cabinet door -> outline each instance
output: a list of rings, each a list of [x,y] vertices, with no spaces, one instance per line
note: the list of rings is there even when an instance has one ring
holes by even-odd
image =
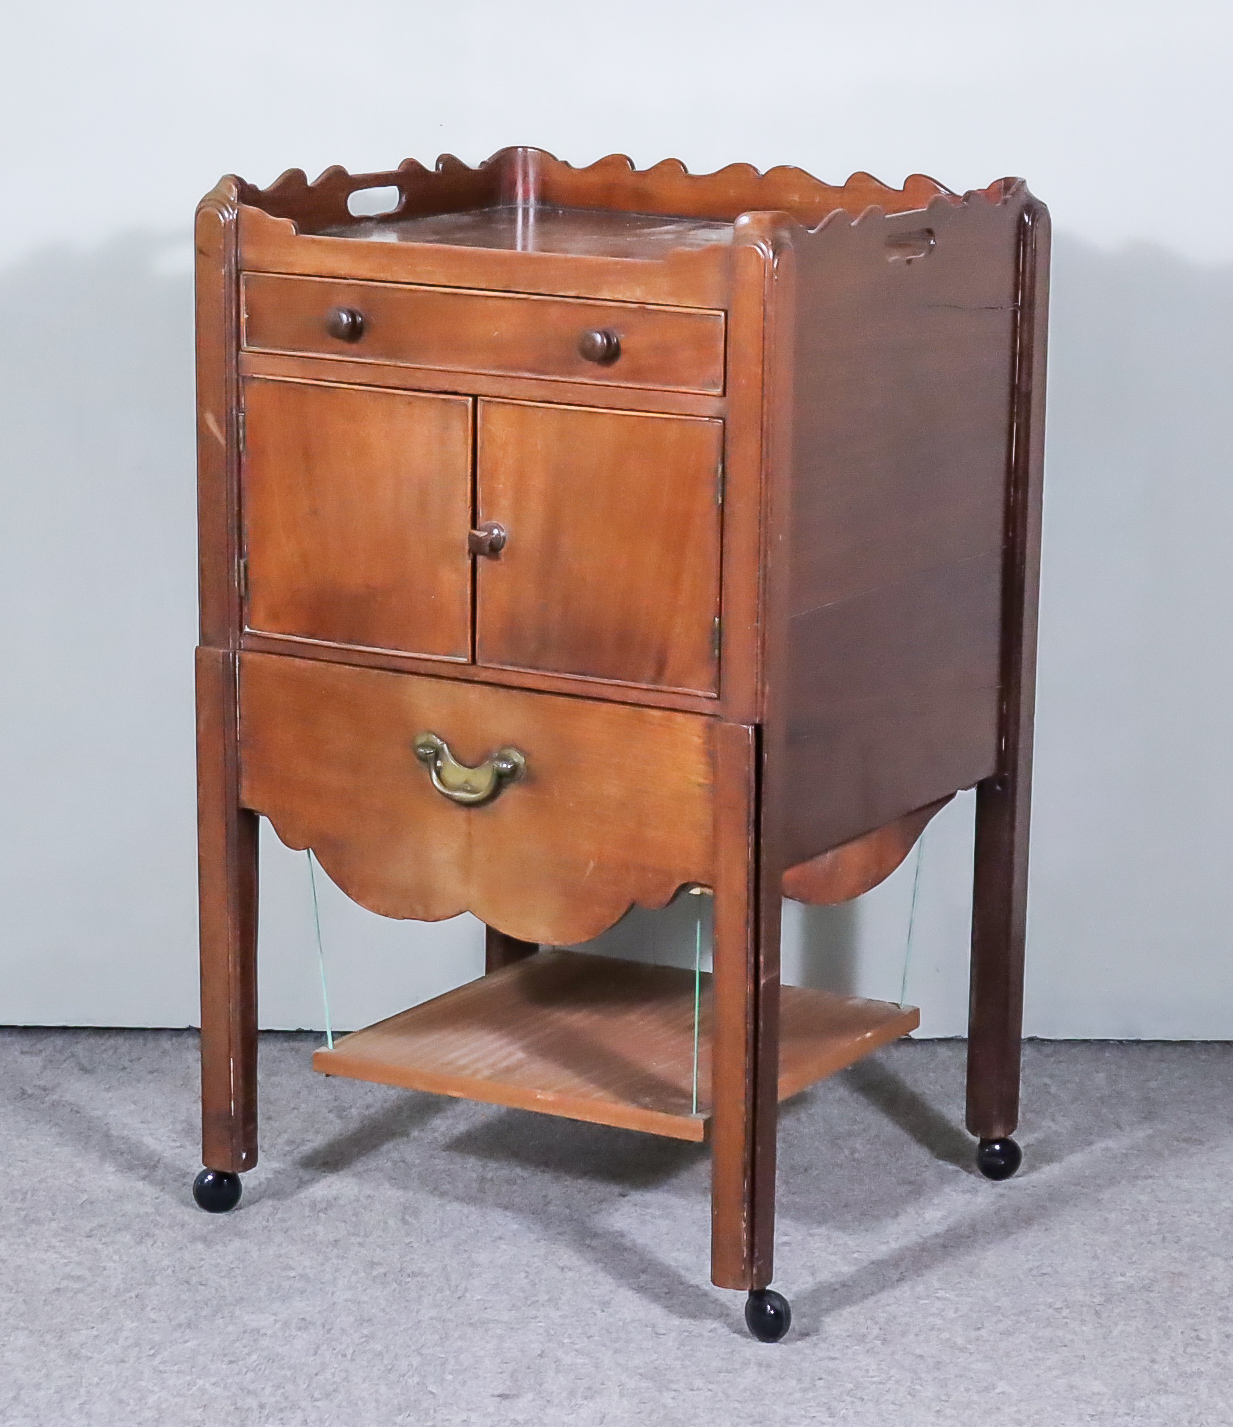
[[[471,499],[472,404],[468,398],[253,378],[245,383],[246,429],[242,492],[247,566],[247,624],[252,630],[459,660],[470,657],[471,573],[467,545]]]
[[[721,422],[709,419],[485,400],[480,402],[477,477],[478,520],[504,526],[507,541],[495,558],[477,557],[477,661],[483,664],[569,673],[656,687],[712,692],[717,688],[716,622],[719,611]]]

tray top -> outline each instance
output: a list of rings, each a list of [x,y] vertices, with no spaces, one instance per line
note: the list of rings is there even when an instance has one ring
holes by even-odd
[[[603,257],[660,259],[675,250],[731,244],[734,224],[722,221],[533,204],[506,204],[403,219],[364,219],[320,229],[320,235],[368,241],[441,244],[479,248]]]

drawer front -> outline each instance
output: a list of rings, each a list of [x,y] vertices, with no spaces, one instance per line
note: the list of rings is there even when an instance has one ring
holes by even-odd
[[[471,645],[471,564],[466,544],[471,510],[472,402],[468,398],[251,378],[245,385],[246,439],[241,476],[247,582],[246,619],[249,629],[335,643],[467,661]]]
[[[283,841],[294,848],[311,847],[332,879],[357,902],[382,915],[435,921],[469,910],[497,929],[526,940],[566,946],[599,935],[632,905],[663,906],[684,883],[712,883],[712,721],[704,717],[250,652],[241,657],[241,801],[269,818]],[[524,761],[521,774],[481,804],[457,803],[435,786],[432,768],[415,755],[416,738],[429,733],[442,740],[459,763],[481,770],[500,750],[515,749]],[[438,766],[439,779],[448,784],[450,768]]]
[[[250,350],[335,357],[412,366],[718,394],[724,386],[724,314],[717,312],[404,285],[247,273],[243,280],[243,344]],[[606,352],[598,341],[591,349],[601,360],[588,359],[579,348],[586,334],[608,333]],[[359,314],[343,321],[337,313]]]
[[[503,526],[507,541],[496,557],[477,559],[477,661],[487,665],[558,672],[712,695],[718,687],[717,622],[720,604],[722,422],[710,419],[483,400],[478,405],[477,518]]]

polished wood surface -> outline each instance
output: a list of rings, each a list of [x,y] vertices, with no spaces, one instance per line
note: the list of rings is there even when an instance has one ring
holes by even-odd
[[[808,227],[839,209],[854,217],[874,206],[886,214],[921,209],[933,200],[959,201],[936,181],[915,174],[898,190],[864,173],[853,174],[844,185],[828,185],[797,168],[780,167],[761,174],[749,165],[733,164],[713,174],[693,175],[674,159],[639,172],[625,156],[611,155],[586,168],[574,168],[539,150],[514,147],[473,169],[446,154],[432,171],[409,159],[395,171],[353,175],[335,166],[310,184],[301,170],[289,170],[265,191],[238,179],[240,250],[247,270],[429,283],[709,307],[727,304],[726,225],[752,211],[780,211]],[[352,216],[347,201],[359,190],[392,186],[400,190],[397,208],[378,219]],[[1003,179],[985,191],[994,203],[1004,197],[1013,181]],[[571,251],[546,250],[528,232],[554,232],[548,243]],[[512,231],[501,248],[490,247],[504,227]],[[590,234],[585,229],[579,209],[593,215]],[[469,229],[473,246],[461,244]]]
[[[556,694],[665,708],[714,716],[718,703],[712,694],[693,693],[581,675],[567,675],[531,670],[498,668],[472,664],[449,663],[449,677],[473,683],[541,691]],[[443,673],[442,661],[385,650],[371,650],[293,637],[244,632],[240,647],[251,652],[278,654],[437,677]]]
[[[533,955],[541,949],[538,943],[525,941],[509,936],[491,927],[485,927],[485,972],[491,973]]]
[[[247,566],[247,625],[254,630],[460,660],[471,655],[471,568],[467,544],[471,512],[472,403],[465,397],[430,396],[357,387],[250,379],[244,383],[245,445],[243,468],[244,547]]]
[[[199,207],[195,223],[200,646],[195,659],[201,1044],[202,1156],[209,1167],[238,1172],[255,1166],[258,1155],[256,934],[258,878],[256,816],[240,807],[237,732],[237,651],[241,627],[241,541],[239,523],[239,397],[235,358],[238,342],[237,190],[234,181],[224,179]]]
[[[717,687],[716,621],[719,617],[722,424],[707,420],[484,400],[478,405],[478,516],[506,529],[509,541],[496,558],[478,563],[476,658],[482,664],[568,673],[708,693]]]
[[[385,914],[436,919],[470,908],[486,922],[486,978],[346,1042],[326,1064],[357,1075],[697,1138],[706,1117],[681,1112],[685,972],[575,965],[535,948],[593,937],[634,903],[657,907],[691,883],[715,892],[714,981],[702,1051],[712,1056],[712,1279],[727,1288],[763,1288],[773,1275],[778,1100],[800,1085],[908,1028],[912,1013],[884,1007],[866,1036],[845,1033],[778,981],[782,894],[828,903],[859,894],[894,869],[935,809],[960,788],[978,785],[968,1126],[984,1139],[1009,1134],[1017,1118],[1047,283],[1046,215],[1018,179],[957,195],[919,174],[895,190],[862,173],[834,186],[791,168],[692,175],[672,160],[641,171],[619,155],[579,169],[524,147],[472,168],[451,158],[381,174],[289,172],[265,190],[227,178],[201,206],[198,231],[202,586],[202,935],[208,1151],[229,1165],[256,1148],[250,1036],[257,810],[295,847],[311,846],[345,892]],[[379,411],[467,412],[460,491],[431,476],[437,506],[413,509],[420,462],[450,439]],[[448,640],[420,607],[439,575],[454,601]],[[398,190],[388,214],[352,216],[352,196],[380,185]],[[298,613],[249,630],[273,591]],[[240,443],[257,478],[241,522]],[[425,532],[455,528],[449,559]],[[363,427],[374,445],[356,459],[351,432]],[[283,403],[276,421],[260,411],[269,390]]]
[[[240,806],[238,791],[239,764],[236,734],[236,655],[230,651],[197,649],[196,664],[199,885],[201,968],[201,1062],[203,1162],[211,1168],[240,1172],[257,1163],[257,985],[256,962],[258,870],[258,818]]]
[[[241,796],[245,806],[268,816],[283,842],[299,850],[310,846],[331,878],[360,905],[387,916],[435,921],[471,910],[487,924],[522,940],[567,945],[590,939],[617,921],[631,905],[664,906],[682,885],[712,881],[711,721],[690,715],[265,655],[245,654],[241,658],[240,699]],[[516,746],[526,757],[527,775],[483,806],[459,807],[438,794],[411,747],[421,731],[438,733],[462,762],[474,766],[505,745]]]
[[[952,798],[947,797],[882,827],[830,850],[816,858],[790,867],[782,876],[782,893],[790,899],[813,905],[837,905],[861,895],[878,885],[902,864],[922,834],[927,824]]]
[[[352,359],[461,372],[470,370],[589,383],[720,393],[724,385],[724,314],[636,304],[603,304],[530,295],[463,291],[405,284],[356,282],[248,273],[242,282],[245,349]],[[579,349],[580,338],[593,329],[611,330],[619,337],[620,357],[606,365],[587,359]],[[359,313],[357,336],[338,336],[333,331],[339,311]]]
[[[243,270],[341,279],[438,285],[449,288],[477,289],[707,309],[725,308],[729,289],[728,250],[724,244],[675,248],[661,256],[631,257],[585,256],[528,250],[465,247],[449,243],[355,241],[346,237],[314,235],[300,231],[295,223],[242,203],[238,215],[239,251]]]
[[[1014,437],[1006,506],[1006,556],[1002,597],[1001,752],[997,772],[977,789],[967,1087],[967,1125],[980,1139],[997,1139],[1012,1134],[1018,1123],[1025,947],[1042,508],[1050,222],[1045,206],[1033,201],[1021,214],[1019,228],[1020,254],[1013,407]]]
[[[788,755],[794,775],[786,816],[786,858],[792,866],[988,776],[997,761],[1001,559],[995,552],[976,560],[939,567],[914,580],[882,587],[843,605],[826,606],[792,623],[793,660],[788,684],[794,716],[789,723]]]
[[[336,1042],[334,1049],[315,1052],[312,1066],[322,1072],[698,1141],[706,1138],[713,1105],[711,1082],[711,976],[702,975],[697,1112],[693,1101],[695,977],[686,969],[632,963],[580,952],[550,950],[534,955]],[[783,1100],[915,1028],[920,1015],[913,1009],[804,988],[785,987],[777,1094]]]
[[[293,220],[303,233],[319,233],[370,224],[373,220],[352,215],[347,203],[353,193],[369,188],[393,186],[399,189],[399,204],[381,221],[395,225],[420,216],[456,215],[477,208],[508,206],[593,209],[603,213],[675,216],[729,222],[748,211],[785,211],[803,225],[812,226],[837,209],[856,216],[875,206],[887,214],[924,207],[932,198],[954,196],[935,180],[914,174],[897,190],[862,172],[853,174],[843,185],[830,185],[793,166],[776,167],[763,174],[749,164],[733,164],[711,174],[691,174],[678,160],[668,159],[641,171],[625,155],[611,154],[586,167],[574,167],[538,148],[514,147],[501,150],[473,169],[450,154],[441,156],[432,171],[410,158],[394,170],[353,175],[335,165],[310,183],[301,169],[289,169],[265,190],[242,182],[241,201],[272,215]],[[1000,197],[1005,180],[986,191]]]
[[[468,373],[465,382],[468,394],[508,399],[723,418],[730,406],[723,396],[565,381],[555,378],[536,378],[499,374]],[[343,357],[315,357],[244,351],[239,354],[239,369],[242,375],[385,387],[414,391],[454,393],[460,385],[457,373],[364,362]]]
[[[794,345],[792,325],[796,280],[793,249],[784,239],[783,214],[749,215],[738,222],[739,242],[749,259],[746,282],[761,291],[764,326],[760,379],[761,512],[759,683],[760,723],[749,731],[753,780],[742,819],[732,814],[726,856],[745,858],[743,990],[739,987],[735,942],[725,950],[719,932],[721,918],[717,893],[715,964],[717,978],[728,977],[732,1023],[729,1039],[736,1043],[736,1012],[739,1004],[746,1034],[745,1097],[727,1112],[741,1123],[745,1179],[739,1234],[721,1235],[721,1196],[718,1183],[713,1194],[712,1280],[752,1291],[768,1286],[774,1274],[778,1124],[778,1051],[783,1029],[783,991],[780,984],[781,886],[785,864],[784,812],[796,778],[785,757],[787,738],[785,658],[789,603],[795,573],[787,559],[793,515],[788,473],[794,409],[791,380]],[[734,797],[748,773],[738,775],[740,743],[734,738],[727,743],[729,784],[717,774],[717,785]],[[723,814],[717,797],[717,860],[721,853],[719,821]],[[753,833],[737,831],[748,817]],[[723,1021],[717,995],[717,1025]]]
[[[713,978],[712,1282],[722,1287],[751,1288],[770,1277],[773,1254],[773,1197],[769,1217],[764,1203],[759,1214],[758,1189],[774,1183],[778,1093],[778,938],[765,942],[759,908],[759,742],[757,729],[722,723],[716,728],[715,851]]]
[[[1027,194],[1021,184],[998,195],[971,194],[961,203],[935,198],[924,212],[896,217],[870,212],[856,222],[828,220],[815,232],[791,231],[797,306],[791,494],[788,738],[794,777],[786,824],[789,862],[806,860],[991,774],[998,760],[1005,486],[1012,443],[1011,396],[1018,265],[1017,231]]]
[[[323,229],[321,234],[363,241],[443,244],[488,249],[644,260],[656,260],[678,251],[732,243],[731,223],[524,203],[499,205],[402,219],[380,218],[361,220]]]
[[[239,327],[236,180],[225,179],[200,203],[195,220],[195,297],[199,575],[199,637],[201,645],[224,649],[237,647],[241,625],[241,534],[239,522],[239,414],[241,406],[236,367]]]

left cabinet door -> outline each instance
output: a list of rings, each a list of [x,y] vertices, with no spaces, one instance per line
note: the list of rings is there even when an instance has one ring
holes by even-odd
[[[244,384],[245,437],[242,496],[247,583],[246,622],[250,630],[331,643],[467,661],[471,654],[471,566],[467,542],[471,511],[472,401],[468,398],[251,377]]]

